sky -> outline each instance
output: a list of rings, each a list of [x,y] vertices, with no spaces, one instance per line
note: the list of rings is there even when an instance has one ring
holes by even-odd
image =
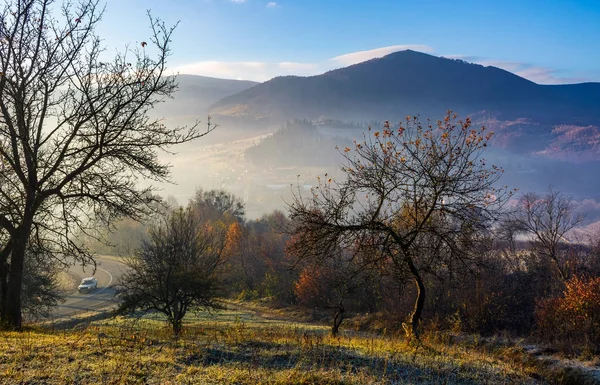
[[[589,81],[600,81],[600,0],[410,0],[107,0],[105,15],[97,31],[109,49],[122,49],[126,43],[137,44],[150,38],[147,10],[170,25],[178,24],[172,39],[172,55],[168,64],[173,72],[225,78],[264,81],[279,75],[314,75],[404,49],[408,49],[502,68],[541,84],[575,83]]]

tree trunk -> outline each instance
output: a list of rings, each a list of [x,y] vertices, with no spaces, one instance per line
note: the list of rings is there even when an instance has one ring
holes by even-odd
[[[331,332],[332,337],[336,337],[339,333],[339,329],[343,321],[344,317],[344,312],[345,310],[343,306],[339,306],[341,307],[336,308],[336,312],[334,316]]]
[[[20,329],[22,320],[21,313],[21,298],[23,279],[23,272],[24,262],[29,231],[20,231],[16,238],[13,239],[13,245],[10,258],[10,263],[8,271],[8,278],[6,288],[5,306],[1,317],[4,325],[14,329]]]
[[[175,339],[179,339],[182,328],[182,320],[180,319],[174,319],[172,322],[173,331]]]
[[[559,277],[563,283],[567,281],[568,279],[568,264],[565,264],[565,266],[562,266],[556,253],[552,252],[550,256],[557,271],[559,275]]]
[[[11,253],[12,247],[12,241],[9,239],[0,252],[0,321],[3,317],[4,312],[5,314],[7,293],[9,266],[8,259]]]
[[[23,273],[25,257],[33,223],[34,213],[34,194],[28,194],[24,210],[24,214],[22,223],[11,236],[10,263],[8,269],[8,276],[6,290],[6,295],[3,312],[0,316],[0,320],[4,326],[14,329],[20,329],[22,321],[21,306],[21,299],[23,284]]]
[[[185,315],[185,309],[184,311],[185,305],[179,300],[175,298],[174,304],[172,306],[172,318],[171,322],[175,339],[179,339],[182,328],[182,322]]]
[[[416,286],[417,292],[414,308],[410,315],[409,320],[409,325],[403,325],[408,338],[415,336],[414,337],[418,339],[420,337],[419,330],[419,326],[421,318],[421,314],[424,307],[425,299],[425,286],[422,278],[412,260],[409,260],[408,263],[410,271],[413,276],[414,281]]]
[[[4,260],[0,260],[0,319],[2,319],[5,313],[6,305],[7,292],[8,276],[8,263]]]

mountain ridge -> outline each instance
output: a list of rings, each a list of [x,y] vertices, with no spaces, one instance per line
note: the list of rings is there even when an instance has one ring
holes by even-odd
[[[449,109],[469,114],[485,110],[505,119],[529,118],[545,124],[600,124],[600,113],[592,101],[600,99],[600,83],[589,82],[565,85],[541,85],[499,68],[471,63],[461,60],[444,58],[409,50],[405,50],[342,68],[331,70],[322,74],[304,77],[296,76],[277,77],[219,100],[210,109],[211,114],[280,121],[296,118],[314,118],[325,116],[336,119],[397,119],[409,114],[436,117]]]

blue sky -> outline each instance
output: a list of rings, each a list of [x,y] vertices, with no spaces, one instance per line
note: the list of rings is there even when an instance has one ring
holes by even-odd
[[[483,64],[498,66],[540,83],[565,83],[600,80],[600,0],[504,0],[500,1],[482,0],[433,1],[369,0],[346,1],[338,0],[221,0],[107,0],[106,13],[98,32],[109,48],[121,48],[127,42],[134,43],[148,39],[149,32],[146,9],[170,24],[180,22],[173,38],[170,66],[174,71],[209,76],[264,81],[274,76],[289,74],[312,75],[403,49],[410,48],[440,56],[449,56]]]

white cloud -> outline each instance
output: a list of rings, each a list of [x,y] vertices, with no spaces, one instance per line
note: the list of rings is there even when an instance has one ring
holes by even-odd
[[[485,58],[476,56],[460,55],[444,55],[445,58],[458,59],[487,66],[491,66],[503,69],[510,72],[539,84],[569,84],[590,81],[592,78],[585,76],[561,76],[559,70],[554,69],[547,67],[532,65],[527,63],[515,61],[507,61]]]
[[[223,78],[244,79],[258,81],[265,81],[277,76],[289,75],[308,76],[324,72],[320,68],[318,64],[310,63],[282,62],[278,63],[256,62],[231,62],[209,61],[203,61],[180,66],[173,69],[176,72],[183,74],[191,74],[214,77]]]
[[[586,77],[570,77],[561,76],[557,70],[545,67],[528,66],[514,72],[515,74],[540,84],[570,84],[590,81],[590,79]]]
[[[224,78],[240,78],[254,80],[254,79],[267,80],[263,75],[267,70],[268,63],[256,62],[231,62],[209,61],[203,61],[184,65],[174,68],[174,71],[183,74],[190,74],[215,77]]]
[[[343,67],[363,62],[375,58],[379,58],[394,52],[405,50],[411,50],[429,53],[433,53],[434,51],[432,47],[425,45],[394,45],[365,51],[361,51],[337,56],[328,61],[332,63]]]
[[[293,62],[289,61],[279,62],[239,62],[207,61],[192,63],[180,66],[173,69],[176,72],[184,74],[192,74],[206,76],[235,79],[240,78],[257,81],[265,81],[277,76],[291,75],[304,76],[308,76],[320,74],[333,69],[342,67],[379,57],[385,56],[390,53],[408,49],[416,50],[424,52],[433,52],[433,48],[422,45],[396,45],[372,50],[352,53],[335,57],[321,62],[311,63]]]
[[[277,7],[277,3],[275,2],[271,2],[267,3],[266,7],[268,8],[272,8]]]
[[[308,76],[320,74],[333,69],[347,66],[387,55],[391,53],[408,49],[428,53],[434,53],[434,49],[426,45],[394,45],[370,50],[355,52],[337,56],[324,61],[311,63],[284,61],[280,62],[245,62],[205,61],[187,64],[174,68],[174,72],[233,79],[239,78],[258,81],[265,81],[277,76],[289,75]],[[592,77],[588,76],[574,77],[561,76],[560,72],[551,68],[536,66],[521,62],[496,60],[482,57],[455,54],[443,56],[447,58],[459,59],[487,66],[494,66],[508,71],[540,84],[559,84],[583,82],[592,80],[600,75]],[[241,3],[247,0],[229,0],[235,2]]]
[[[247,1],[245,0],[230,0],[230,2],[241,4],[241,3],[245,3]]]
[[[531,65],[526,63],[510,61],[486,60],[474,60],[475,63],[487,66],[492,66],[506,70],[526,79],[527,79],[539,84],[569,84],[589,81],[590,79],[585,77],[561,76],[560,71],[558,70],[546,67]]]

